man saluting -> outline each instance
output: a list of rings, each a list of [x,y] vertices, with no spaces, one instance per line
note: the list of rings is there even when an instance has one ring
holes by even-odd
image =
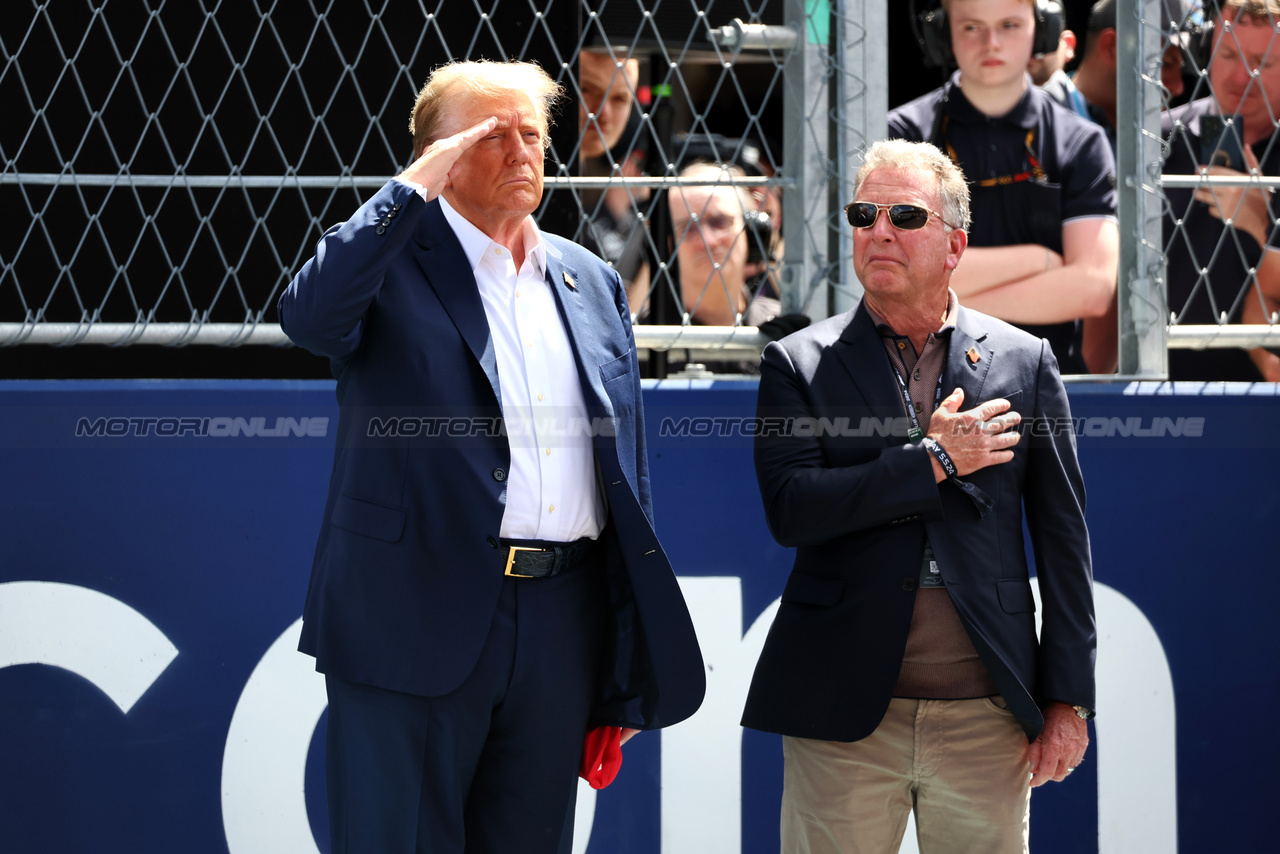
[[[412,111],[415,162],[322,239],[279,303],[281,324],[293,341],[331,360],[341,414],[333,472],[305,607],[301,651],[315,656],[329,693],[326,771],[334,852],[557,852],[569,836],[584,735],[593,725],[652,730],[688,718],[699,706],[705,687],[702,659],[676,579],[653,531],[638,367],[623,286],[612,269],[577,245],[540,231],[531,216],[541,201],[549,109],[561,90],[538,66],[523,63],[466,62],[440,67],[428,78]]]

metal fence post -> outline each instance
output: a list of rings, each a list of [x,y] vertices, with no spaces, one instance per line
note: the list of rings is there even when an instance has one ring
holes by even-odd
[[[847,311],[862,294],[862,288],[852,270],[853,232],[840,215],[843,206],[853,200],[853,184],[860,157],[872,143],[887,136],[888,86],[870,86],[867,82],[883,74],[888,65],[888,5],[874,0],[839,0],[837,47],[840,65],[836,88],[837,160],[835,167],[833,221],[837,236],[836,261],[840,276],[833,289],[832,310],[834,314]]]
[[[1120,329],[1119,375],[1162,379],[1168,375],[1167,338],[1168,311],[1165,261],[1161,231],[1163,194],[1158,183],[1163,162],[1161,139],[1161,63],[1163,50],[1159,23],[1161,0],[1132,0],[1117,16],[1118,79],[1117,96],[1117,165],[1120,241],[1118,312]],[[1127,68],[1139,85],[1125,85]]]
[[[783,172],[789,182],[783,196],[783,231],[786,247],[781,271],[780,294],[783,314],[804,313],[816,320],[829,315],[826,285],[828,197],[828,91],[827,87],[830,14],[829,0],[785,0],[785,20],[800,35],[785,61]]]

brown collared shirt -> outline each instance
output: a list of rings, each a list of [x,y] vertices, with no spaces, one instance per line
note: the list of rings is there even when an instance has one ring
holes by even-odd
[[[910,629],[894,696],[921,699],[963,699],[996,695],[998,691],[980,658],[962,623],[946,588],[917,588]],[[884,342],[888,358],[907,384],[920,427],[927,433],[934,408],[937,387],[946,363],[952,331],[955,327],[958,304],[955,293],[949,290],[946,316],[942,320],[938,331],[929,335],[919,354],[909,339],[896,333],[868,306],[868,311]],[[921,558],[911,566],[911,571],[919,573]],[[944,578],[949,568],[942,566]],[[943,389],[943,397],[952,390]]]

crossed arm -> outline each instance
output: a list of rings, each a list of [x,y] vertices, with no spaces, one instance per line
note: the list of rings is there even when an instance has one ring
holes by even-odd
[[[969,247],[954,272],[950,284],[964,305],[1013,323],[1044,324],[1104,316],[1115,299],[1119,244],[1117,223],[1103,217],[1070,221],[1062,226],[1062,255],[1037,244],[1023,244],[999,247]]]

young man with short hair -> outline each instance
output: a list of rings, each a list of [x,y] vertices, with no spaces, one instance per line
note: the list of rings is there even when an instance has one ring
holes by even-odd
[[[1114,156],[1101,129],[1063,109],[1032,83],[1025,69],[1032,55],[1038,17],[1045,18],[1044,0],[943,0],[952,51],[959,69],[944,86],[889,113],[890,136],[935,143],[961,168],[971,185],[974,221],[964,262],[956,271],[952,285],[962,303],[1013,323],[1049,341],[1065,373],[1089,373],[1081,348],[1081,323],[1104,316],[1115,297],[1118,255]]]

